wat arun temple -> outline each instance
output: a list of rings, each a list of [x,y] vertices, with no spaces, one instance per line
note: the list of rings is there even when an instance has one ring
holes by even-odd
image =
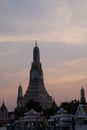
[[[22,93],[22,88],[21,84],[19,85],[18,90],[17,104],[17,108],[21,108],[22,107],[26,104],[31,100],[34,101],[39,102],[41,106],[45,109],[51,108],[53,102],[52,98],[53,97],[49,95],[44,84],[44,80],[43,73],[42,65],[40,61],[40,53],[38,45],[37,47],[37,42],[35,42],[35,46],[33,50],[33,61],[31,65],[30,74],[30,76],[28,77],[30,77],[28,86],[26,91],[24,95],[24,97]]]

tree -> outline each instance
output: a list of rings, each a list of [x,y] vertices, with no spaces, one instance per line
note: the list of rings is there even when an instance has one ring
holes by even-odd
[[[41,106],[38,101],[37,103],[36,101],[30,100],[26,105],[26,106],[28,110],[28,111],[32,109],[33,109],[38,112],[41,112],[42,111],[42,107]]]
[[[15,119],[18,119],[24,115],[25,109],[23,108],[19,109],[15,108],[14,113],[15,115]]]
[[[75,113],[79,104],[79,101],[75,99],[75,100],[70,101],[72,102],[65,102],[61,103],[61,107],[62,107],[70,113],[72,114],[76,114]]]

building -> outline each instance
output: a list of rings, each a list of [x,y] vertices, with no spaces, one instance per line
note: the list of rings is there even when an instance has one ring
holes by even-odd
[[[24,112],[24,116],[19,118],[20,119],[15,122],[21,125],[25,125],[23,126],[27,125],[25,126],[29,128],[30,127],[37,126],[37,123],[41,122],[40,121],[40,113],[37,112],[33,109],[31,109],[31,110],[25,113]]]
[[[82,104],[86,103],[85,92],[84,88],[82,86],[81,91],[81,96],[80,103]]]
[[[20,109],[24,107],[24,100],[23,96],[22,87],[20,83],[18,87],[18,91],[17,104],[17,109]]]
[[[80,123],[84,123],[86,121],[87,124],[87,104],[79,104],[79,105],[76,112],[75,117],[76,122],[82,124]]]
[[[84,122],[87,123],[87,107],[85,95],[85,91],[83,87],[82,87],[80,91],[80,104],[78,106],[77,110],[75,114],[75,119],[76,123],[83,124]]]
[[[51,116],[50,117],[48,120],[48,128],[54,128],[52,130],[56,129],[54,127],[56,126],[57,129],[61,129],[66,126],[69,126],[70,128],[72,120],[72,115],[71,115],[62,107],[60,107],[56,114]],[[67,129],[66,127],[65,129]]]
[[[40,60],[40,55],[39,46],[38,48],[37,43],[35,43],[35,46],[33,50],[33,61],[31,65],[30,74],[29,84],[25,94],[24,95],[24,100],[25,104],[28,103],[29,100],[32,100],[40,103],[41,106],[45,109],[49,108],[51,107],[53,102],[52,99],[52,98],[48,93],[46,89],[44,84],[44,80],[42,66]]]
[[[6,126],[9,121],[8,115],[8,111],[6,106],[5,106],[4,102],[3,102],[0,108],[0,126]]]

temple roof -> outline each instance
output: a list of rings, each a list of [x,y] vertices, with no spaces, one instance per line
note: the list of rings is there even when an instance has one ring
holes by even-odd
[[[4,102],[3,102],[0,108],[0,111],[8,111],[6,106],[5,106]]]
[[[84,112],[85,112],[86,116],[87,114],[87,105],[83,105],[82,107]]]

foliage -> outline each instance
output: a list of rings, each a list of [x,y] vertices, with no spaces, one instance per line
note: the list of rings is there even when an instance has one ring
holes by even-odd
[[[79,104],[79,101],[77,100],[73,100],[70,102],[65,102],[61,103],[61,107],[62,107],[70,113],[72,114],[76,114],[75,113]]]
[[[39,103],[39,102],[34,101],[30,100],[26,105],[26,106],[28,110],[28,111],[32,109],[33,109],[38,112],[41,112],[42,110],[42,108],[40,104]]]
[[[49,115],[54,115],[56,113],[57,109],[57,107],[53,108],[55,107],[51,107],[51,108],[43,110],[43,115],[47,117],[48,118],[51,116]]]
[[[15,118],[18,119],[24,115],[25,109],[24,108],[18,109],[17,108],[14,110]]]

